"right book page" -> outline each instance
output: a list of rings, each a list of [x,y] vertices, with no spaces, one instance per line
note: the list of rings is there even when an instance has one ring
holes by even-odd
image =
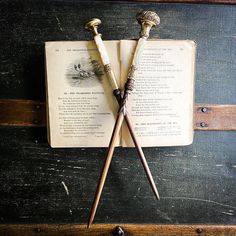
[[[135,81],[135,88],[129,98],[127,107],[128,113],[130,117],[137,137],[142,147],[161,146],[169,146],[188,145],[192,143],[193,139],[193,112],[194,90],[195,64],[195,59],[196,45],[194,41],[186,40],[149,40],[146,44],[137,70]],[[127,40],[121,40],[120,47],[121,69],[121,83],[124,87],[128,71],[137,41]],[[134,145],[125,124],[122,129],[122,146],[129,147]]]

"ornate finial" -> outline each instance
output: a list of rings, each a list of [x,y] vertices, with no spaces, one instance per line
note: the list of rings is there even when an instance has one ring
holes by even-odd
[[[160,19],[158,15],[155,12],[151,11],[143,11],[139,13],[138,13],[136,17],[138,22],[141,26],[142,28],[140,33],[140,37],[147,39],[149,36],[149,32],[151,28],[151,27],[155,26],[154,27],[160,24]]]
[[[154,26],[158,25],[159,23],[160,25],[160,19],[159,17],[155,12],[151,11],[143,11],[139,13],[138,13],[136,17],[139,23],[142,24],[143,22],[147,22],[147,21]]]
[[[97,30],[98,26],[101,24],[101,20],[97,18],[94,18],[92,19],[85,24],[85,29],[92,31],[94,35],[98,35],[99,34]]]

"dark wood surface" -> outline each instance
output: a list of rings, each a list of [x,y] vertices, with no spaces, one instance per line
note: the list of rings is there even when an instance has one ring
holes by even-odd
[[[45,102],[29,100],[9,99],[0,99],[0,110],[2,111],[0,114],[0,126],[11,126],[34,127],[42,127],[46,126],[46,107]],[[194,119],[193,126],[194,130],[200,130],[204,131],[215,130],[236,130],[236,105],[206,104],[194,104]]]
[[[37,127],[45,127],[46,125],[46,106],[45,102],[29,100],[9,99],[0,99],[0,111],[1,109],[0,118],[0,125],[3,126],[8,126]]]
[[[163,4],[151,3],[103,2],[53,1],[14,1],[0,1],[0,54],[1,58],[0,83],[0,99],[8,99],[45,100],[44,73],[44,42],[51,40],[90,40],[91,34],[83,29],[84,22],[92,17],[100,17],[103,22],[101,30],[104,39],[128,39],[137,37],[139,28],[134,15],[142,9],[156,10],[160,14],[161,24],[158,30],[152,32],[152,37],[196,40],[198,46],[196,80],[196,103],[209,104],[236,104],[236,83],[235,79],[236,69],[236,45],[235,40],[236,6],[228,5]],[[145,148],[144,151],[160,193],[161,201],[156,201],[147,183],[145,175],[134,148],[117,148],[111,166],[95,220],[96,223],[118,223],[191,224],[236,224],[236,131],[211,131],[207,132],[197,131],[192,145],[184,147]],[[2,127],[0,129],[0,223],[86,223],[100,172],[106,153],[106,149],[91,148],[87,149],[51,149],[46,141],[46,127]]]

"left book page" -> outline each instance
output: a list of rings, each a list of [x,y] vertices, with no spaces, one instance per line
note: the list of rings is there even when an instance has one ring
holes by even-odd
[[[113,96],[111,87],[103,69],[99,54],[93,41],[68,41],[66,42],[46,42],[45,48],[46,52],[46,72],[47,106],[48,140],[52,147],[107,147],[110,139],[118,107],[116,102]],[[118,79],[120,74],[119,53],[119,41],[105,41],[105,44],[116,75]],[[120,145],[120,137],[117,144]]]

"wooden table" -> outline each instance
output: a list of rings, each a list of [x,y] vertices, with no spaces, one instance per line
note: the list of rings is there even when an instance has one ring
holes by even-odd
[[[46,2],[38,1],[20,1],[14,0],[0,2],[0,40],[1,44],[0,97],[0,235],[111,235],[115,227],[120,225],[128,235],[236,235],[236,113],[235,109],[236,99],[236,9],[235,5],[207,4],[184,4],[117,2],[88,2],[51,0]],[[136,152],[134,148],[117,148],[111,166],[95,220],[96,225],[86,231],[85,225],[107,149],[90,148],[56,149],[50,148],[46,140],[45,109],[44,42],[52,40],[91,40],[91,34],[83,29],[84,22],[93,17],[100,17],[103,22],[101,31],[105,40],[137,38],[139,27],[135,19],[136,12],[144,9],[156,10],[162,20],[159,29],[152,32],[152,37],[171,39],[191,39],[196,41],[198,46],[197,53],[195,124],[196,130],[193,145],[182,147],[144,148],[145,153],[161,195],[161,201],[156,201],[146,181],[146,177]],[[208,1],[218,3],[235,3],[226,1]]]

